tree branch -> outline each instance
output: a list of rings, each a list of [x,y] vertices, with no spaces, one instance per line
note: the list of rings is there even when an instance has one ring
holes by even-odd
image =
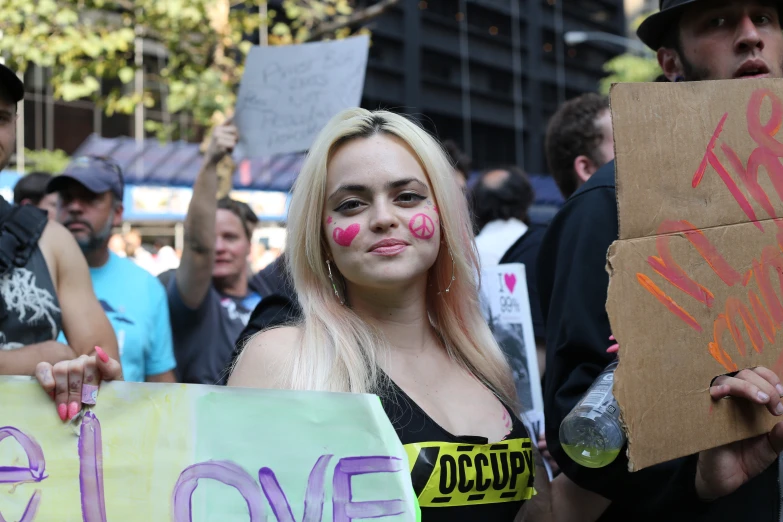
[[[356,11],[346,18],[342,18],[328,23],[321,24],[311,33],[305,42],[310,42],[319,40],[326,35],[348,26],[364,23],[374,18],[379,16],[393,6],[399,3],[399,0],[382,0],[378,3],[361,10]]]

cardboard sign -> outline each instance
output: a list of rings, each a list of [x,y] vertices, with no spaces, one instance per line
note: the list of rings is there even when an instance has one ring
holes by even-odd
[[[622,348],[614,387],[628,435],[630,467],[635,470],[763,433],[780,420],[764,408],[742,400],[712,401],[708,389],[714,377],[744,368],[766,366],[782,376],[783,320],[783,201],[783,133],[778,132],[783,121],[783,83],[779,80],[724,81],[688,83],[623,84],[613,87],[611,101],[615,139],[620,238],[609,250],[608,267],[611,279],[607,307],[613,332]]]
[[[407,456],[375,395],[237,389],[195,385],[108,383],[101,386],[97,407],[87,413],[78,429],[60,422],[50,398],[30,379],[0,378],[0,492],[0,520],[112,522],[135,521],[323,521],[344,522],[371,517],[391,521],[416,521],[419,513],[410,478]]]
[[[517,393],[523,408],[522,413],[528,422],[533,438],[543,432],[543,403],[535,341],[532,324],[525,269],[522,263],[514,263],[483,268],[481,294],[482,308],[495,338],[505,354],[511,366],[517,389]]]
[[[275,154],[298,152],[307,150],[318,133],[333,116],[343,109],[359,106],[362,95],[369,48],[369,38],[364,35],[341,40],[275,47],[253,47],[248,55],[237,101],[235,121],[240,133],[240,142],[234,155],[235,160],[251,157],[263,157]]]

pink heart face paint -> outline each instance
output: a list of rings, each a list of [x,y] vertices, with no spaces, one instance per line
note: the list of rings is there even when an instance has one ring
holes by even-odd
[[[427,240],[432,238],[435,232],[435,226],[431,218],[425,214],[421,213],[414,215],[409,222],[409,229],[415,238]]]
[[[336,243],[341,246],[345,247],[349,247],[354,239],[358,234],[360,230],[360,225],[356,223],[349,225],[346,229],[339,228],[341,227],[336,227],[333,232],[333,238]]]
[[[327,220],[327,224],[331,224],[333,221],[332,217],[330,216],[328,216]]]

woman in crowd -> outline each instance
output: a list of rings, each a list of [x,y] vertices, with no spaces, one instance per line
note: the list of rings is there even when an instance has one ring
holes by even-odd
[[[424,521],[514,520],[524,502],[533,496],[533,457],[530,439],[516,413],[515,390],[509,368],[480,312],[477,295],[477,260],[467,206],[443,150],[431,136],[404,117],[392,113],[350,109],[336,116],[323,130],[312,147],[295,185],[289,213],[287,254],[294,286],[303,310],[303,320],[296,326],[269,330],[254,337],[240,357],[228,386],[377,393],[403,444],[439,443],[440,452],[456,451],[457,445],[477,445],[488,451],[491,444],[504,441],[516,465],[502,493],[490,503],[470,503],[465,498],[482,493],[487,478],[503,484],[503,466],[494,477],[487,465],[484,480],[472,481],[474,491],[464,491],[447,501],[419,495]],[[433,462],[424,478],[432,476]]]
[[[297,180],[289,212],[287,261],[303,316],[295,326],[270,329],[250,339],[227,384],[231,386],[377,394],[411,460],[413,485],[421,506],[423,521],[568,522],[596,520],[610,502],[578,487],[561,475],[550,485],[535,448],[518,416],[514,385],[507,363],[479,310],[476,276],[478,264],[466,201],[451,173],[451,166],[438,143],[417,125],[394,113],[350,109],[336,116],[319,134]],[[36,376],[57,405],[92,394],[100,380],[122,379],[121,365],[96,348],[97,355],[56,364],[39,363]],[[741,462],[760,461],[755,447],[743,450],[731,445],[708,452],[700,464],[708,470],[714,498],[739,485],[735,472]],[[714,400],[731,395],[763,404],[758,388],[774,385],[741,375],[725,378],[709,390]],[[763,470],[762,462],[749,471],[743,482]]]

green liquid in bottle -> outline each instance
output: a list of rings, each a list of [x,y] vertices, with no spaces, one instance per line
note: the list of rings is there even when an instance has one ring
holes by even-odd
[[[579,465],[590,468],[599,468],[609,465],[617,458],[626,441],[625,435],[619,418],[620,414],[619,407],[612,393],[614,372],[618,362],[613,362],[602,372],[583,397],[561,423],[559,431],[559,441],[566,454]]]
[[[563,449],[569,457],[577,463],[585,467],[592,468],[601,468],[608,465],[616,459],[621,449],[602,450],[597,448],[590,448],[579,445],[572,445],[562,444]]]

